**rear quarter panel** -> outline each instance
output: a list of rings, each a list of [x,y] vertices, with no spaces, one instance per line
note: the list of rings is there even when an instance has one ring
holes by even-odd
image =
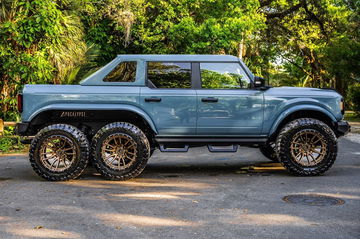
[[[119,105],[124,104],[131,105],[135,107],[139,107],[139,96],[140,88],[135,86],[128,87],[124,86],[119,87],[115,86],[92,86],[70,85],[26,85],[23,91],[24,103],[22,117],[22,122],[29,122],[39,113],[45,110],[52,109],[52,106],[57,105],[63,105],[65,110],[67,105],[78,105],[79,109],[104,108],[105,111],[108,105]]]

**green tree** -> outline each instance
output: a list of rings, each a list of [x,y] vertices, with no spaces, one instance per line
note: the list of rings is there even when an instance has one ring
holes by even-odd
[[[1,11],[0,16],[0,101],[1,109],[0,118],[15,120],[17,116],[15,96],[20,89],[24,84],[40,83],[60,83],[81,58],[85,53],[84,44],[82,40],[82,31],[78,24],[79,20],[73,18],[60,11],[57,4],[53,1],[49,0],[3,0],[0,4]]]
[[[323,0],[300,0],[294,1],[272,0],[262,0],[260,10],[265,14],[267,28],[262,33],[265,37],[260,40],[260,55],[266,55],[275,56],[275,58],[270,58],[274,66],[282,65],[276,69],[281,69],[296,81],[302,81],[304,86],[319,87],[334,87],[343,94],[346,94],[347,86],[357,77],[359,77],[359,41],[359,23],[358,19],[359,11],[359,3],[355,1]],[[249,55],[253,54],[253,50]]]
[[[238,1],[232,0],[197,1],[193,0],[151,0],[147,1],[141,0],[134,1],[122,0],[106,0],[102,1],[84,0],[87,7],[83,9],[82,14],[87,33],[87,40],[98,45],[100,49],[99,64],[105,64],[117,54],[131,53],[174,54],[194,53],[203,54],[237,54],[243,37],[265,27],[263,14],[258,12],[259,2],[255,0]]]

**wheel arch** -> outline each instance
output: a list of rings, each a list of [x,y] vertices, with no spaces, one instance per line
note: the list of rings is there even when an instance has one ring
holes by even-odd
[[[291,108],[281,113],[276,120],[272,126],[269,134],[270,138],[275,136],[281,129],[281,128],[289,122],[296,119],[301,118],[312,118],[317,119],[323,122],[333,129],[334,131],[335,129],[335,124],[337,120],[336,119],[330,112],[320,107],[311,105],[304,107],[305,106],[300,106]]]
[[[30,125],[42,125],[50,122],[57,123],[80,124],[78,123],[89,124],[99,123],[99,125],[119,121],[125,121],[133,124],[143,129],[149,130],[154,135],[158,134],[156,126],[148,114],[138,107],[131,105],[90,105],[68,104],[57,104],[55,105],[50,105],[42,108],[33,113],[29,118]]]

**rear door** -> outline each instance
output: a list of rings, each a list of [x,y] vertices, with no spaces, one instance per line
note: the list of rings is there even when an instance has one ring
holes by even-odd
[[[197,122],[197,134],[203,136],[211,136],[215,135],[224,137],[231,136],[236,136],[245,137],[260,134],[262,129],[263,111],[263,95],[262,91],[251,88],[251,82],[249,77],[238,62],[210,62],[208,63],[200,63],[200,89],[197,89],[198,117]]]
[[[140,103],[142,107],[150,116],[154,122],[159,132],[159,136],[190,136],[196,134],[196,125],[197,103],[196,92],[193,88],[192,79],[193,79],[192,68],[192,63],[188,62],[147,62],[147,87],[142,87],[140,95]]]

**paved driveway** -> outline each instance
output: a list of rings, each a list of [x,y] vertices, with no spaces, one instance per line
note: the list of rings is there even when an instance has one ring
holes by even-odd
[[[317,177],[298,177],[290,176],[276,164],[271,164],[256,149],[242,148],[235,154],[209,154],[204,148],[193,149],[187,154],[176,153],[166,154],[155,153],[144,172],[139,178],[125,182],[104,181],[93,169],[88,169],[80,179],[68,182],[47,182],[36,176],[31,169],[26,156],[0,157],[0,238],[231,238],[360,238],[360,136],[354,134],[341,140],[338,159],[330,171],[323,176]],[[311,206],[284,202],[281,198],[290,194],[318,194],[336,197],[345,200],[344,205],[322,206]]]

